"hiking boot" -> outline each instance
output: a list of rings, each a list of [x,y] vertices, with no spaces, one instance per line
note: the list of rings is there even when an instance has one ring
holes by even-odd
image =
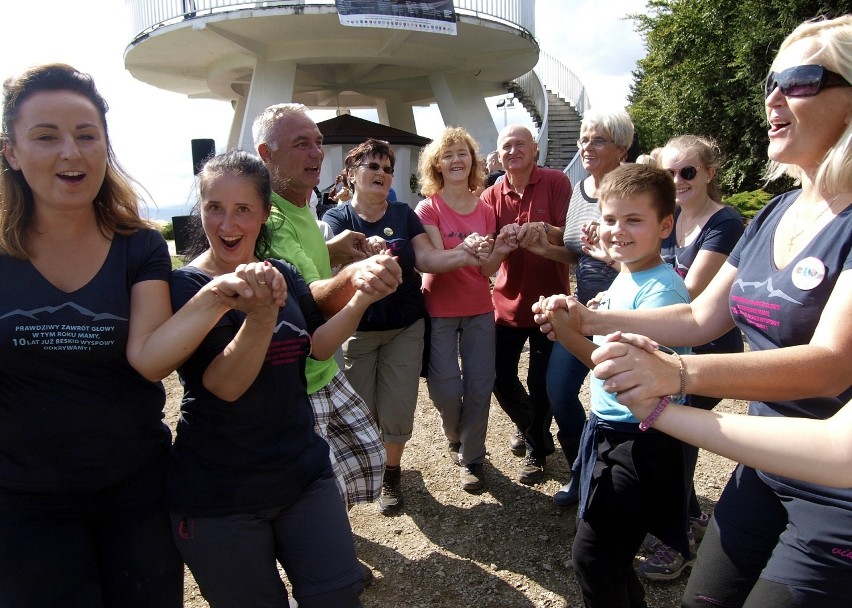
[[[545,459],[536,458],[529,453],[524,459],[518,469],[518,481],[523,484],[532,485],[538,483],[543,479],[544,475]]]
[[[462,489],[469,492],[481,491],[485,485],[484,468],[482,463],[474,464],[464,465],[461,470],[460,480]]]
[[[695,539],[691,530],[688,534],[689,542],[690,558],[686,559],[680,552],[662,543],[653,555],[640,565],[640,572],[646,579],[657,581],[670,581],[679,578],[685,569],[695,564]]]
[[[401,484],[401,467],[386,467],[383,479],[382,487],[380,496],[377,502],[380,513],[387,516],[396,514],[402,509],[404,502]]]
[[[650,534],[646,534],[646,535],[641,546],[642,550],[652,555],[662,546],[665,546],[658,538]]]
[[[455,465],[460,466],[462,464],[460,460],[459,451],[461,444],[456,442],[450,442],[447,449],[451,460]]]
[[[710,517],[707,513],[702,512],[700,516],[696,517],[689,517],[690,528],[695,538],[696,543],[700,542],[703,538],[709,525]]]
[[[579,502],[579,483],[573,476],[572,479],[558,490],[553,497],[553,503],[560,508],[567,508]]]
[[[516,427],[515,432],[509,436],[509,445],[511,453],[516,456],[525,456],[526,452],[525,433]]]

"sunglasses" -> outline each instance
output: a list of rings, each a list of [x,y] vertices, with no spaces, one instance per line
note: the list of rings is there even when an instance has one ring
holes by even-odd
[[[686,166],[677,171],[669,169],[666,170],[670,175],[673,179],[678,173],[682,179],[689,181],[693,180],[697,174],[697,168],[693,166]]]
[[[394,175],[394,168],[391,166],[383,166],[375,162],[367,163],[358,165],[358,166],[366,168],[371,171],[376,172],[382,171],[386,174],[392,176]]]
[[[765,85],[765,96],[768,97],[777,87],[785,97],[806,97],[815,96],[824,89],[832,87],[852,86],[844,77],[819,65],[810,64],[792,67],[779,72],[769,72]]]

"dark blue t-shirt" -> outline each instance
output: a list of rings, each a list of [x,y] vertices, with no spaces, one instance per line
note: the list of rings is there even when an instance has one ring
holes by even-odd
[[[163,422],[164,391],[161,384],[147,381],[129,365],[126,356],[132,286],[148,280],[167,281],[172,268],[165,241],[155,230],[140,230],[129,236],[115,235],[103,265],[89,283],[72,293],[63,292],[45,279],[29,261],[0,255],[0,486],[31,491],[71,491],[103,488],[133,475],[169,450],[170,432]]]
[[[700,250],[704,250],[729,255],[736,245],[744,231],[742,219],[737,210],[726,206],[719,210],[710,217],[696,238],[685,247],[677,247],[675,229],[663,242],[661,248],[661,256],[666,263],[671,265],[684,280]],[[706,353],[730,353],[743,351],[742,335],[739,329],[735,328],[719,338],[701,346],[694,347],[693,352],[697,354]],[[680,214],[680,207],[675,212],[675,222]]]
[[[393,255],[397,256],[402,272],[403,282],[394,293],[370,305],[364,315],[358,327],[358,331],[375,331],[397,329],[406,327],[425,316],[425,305],[421,290],[421,276],[415,267],[416,258],[411,239],[426,232],[415,212],[404,202],[389,202],[386,212],[377,222],[368,222],[359,217],[350,204],[339,206],[328,211],[323,218],[335,234],[339,234],[347,229],[363,233],[366,237],[377,236],[385,240]]]
[[[287,505],[297,498],[308,485],[330,468],[328,445],[314,431],[314,416],[309,401],[304,369],[311,347],[311,334],[323,321],[305,283],[292,265],[271,259],[287,280],[288,298],[279,315],[265,360],[257,377],[242,396],[232,402],[222,401],[203,386],[203,375],[208,366],[227,346],[242,326],[246,314],[233,310],[224,315],[185,364],[178,369],[184,391],[173,454],[172,477],[170,487],[170,509],[183,515],[199,517],[231,514]],[[212,278],[194,266],[174,271],[171,283],[173,308],[177,311]]]
[[[753,220],[729,258],[729,262],[738,269],[730,294],[729,302],[734,320],[745,336],[751,351],[759,351],[806,344],[810,342],[823,310],[841,273],[852,269],[852,206],[848,207],[824,227],[798,255],[783,269],[777,269],[773,262],[772,245],[775,231],[782,216],[800,194],[802,190],[794,190],[774,198]],[[830,417],[852,398],[852,385],[835,397],[823,397],[784,401],[751,401],[749,411],[751,415],[800,417],[822,419]],[[847,509],[852,505],[852,489],[834,489],[758,472],[762,478],[779,491],[805,497],[809,500],[839,505]]]

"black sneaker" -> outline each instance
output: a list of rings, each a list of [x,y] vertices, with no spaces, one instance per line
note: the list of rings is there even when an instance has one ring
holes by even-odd
[[[509,437],[509,443],[510,451],[516,456],[525,456],[526,452],[526,445],[524,432],[517,428]]]
[[[538,483],[543,479],[544,475],[545,460],[533,457],[530,453],[524,459],[518,469],[518,481],[523,484],[532,485]]]
[[[464,465],[461,470],[460,480],[462,489],[469,492],[475,492],[484,489],[485,484],[484,469],[483,464],[478,464]]]
[[[384,515],[393,515],[398,513],[402,508],[404,503],[401,485],[401,470],[398,466],[394,468],[386,468],[384,475],[381,493],[377,502],[380,513]]]
[[[553,497],[553,503],[560,508],[568,508],[579,502],[579,483],[573,478],[558,490]]]

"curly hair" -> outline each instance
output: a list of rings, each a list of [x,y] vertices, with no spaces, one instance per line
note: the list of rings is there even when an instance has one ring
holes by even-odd
[[[100,117],[106,141],[107,157],[105,178],[93,202],[99,228],[108,238],[115,234],[131,234],[141,228],[151,227],[150,223],[139,216],[139,194],[134,186],[138,185],[117,162],[109,138],[106,121],[107,103],[97,90],[91,76],[65,64],[55,63],[31,67],[18,75],[7,78],[3,83],[2,130],[0,137],[4,151],[15,144],[15,126],[23,105],[34,95],[41,92],[68,91],[83,96],[94,106]],[[0,155],[0,253],[24,259],[30,256],[27,244],[27,235],[33,220],[35,203],[33,193],[22,172],[11,167],[5,155]]]
[[[429,197],[441,190],[444,186],[443,176],[439,169],[440,158],[443,152],[458,144],[466,145],[470,154],[472,166],[468,176],[468,188],[473,192],[484,184],[485,173],[483,166],[483,160],[479,153],[479,145],[465,129],[460,127],[447,127],[440,135],[421,150],[418,163],[418,170],[420,191],[424,197]]]

